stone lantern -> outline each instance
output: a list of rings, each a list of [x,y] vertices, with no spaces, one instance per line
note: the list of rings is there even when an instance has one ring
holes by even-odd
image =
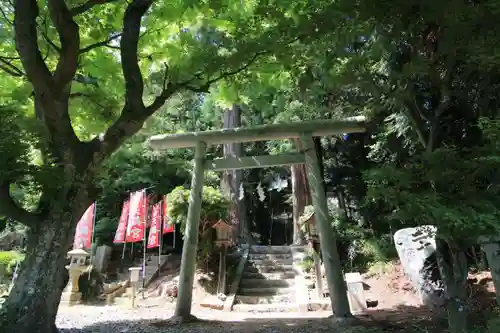
[[[69,273],[69,280],[67,285],[62,295],[61,299],[61,303],[69,305],[74,305],[80,303],[82,294],[79,290],[78,284],[80,276],[91,271],[92,266],[86,264],[86,260],[89,255],[87,252],[82,249],[75,249],[68,252],[68,257],[70,261],[69,265],[65,266]]]
[[[217,238],[216,243],[215,241],[216,246],[221,247],[220,258],[219,263],[218,290],[218,296],[220,300],[225,299],[226,283],[226,264],[227,248],[231,243],[231,225],[222,220],[220,220],[212,226],[216,230]]]

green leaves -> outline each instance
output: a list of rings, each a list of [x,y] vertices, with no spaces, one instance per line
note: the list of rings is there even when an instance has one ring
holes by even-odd
[[[209,225],[216,223],[220,219],[227,220],[227,214],[229,207],[229,200],[224,196],[220,190],[209,186],[203,186],[201,220],[200,228],[204,231]],[[189,201],[190,190],[183,187],[184,186],[179,186],[167,195],[168,205],[168,217],[175,223],[180,224],[183,235],[186,227],[187,216]]]
[[[0,185],[13,181],[12,182],[25,175],[27,169],[29,164],[30,139],[22,125],[23,119],[19,115],[18,111],[13,108],[15,107],[0,107],[0,156],[3,156],[0,160]]]

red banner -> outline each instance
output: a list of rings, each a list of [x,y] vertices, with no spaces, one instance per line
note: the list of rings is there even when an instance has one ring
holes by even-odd
[[[170,221],[167,215],[167,207],[168,209],[167,202],[167,196],[164,196],[163,203],[163,221],[162,234],[171,233],[175,231],[175,227],[174,224],[171,224],[169,223]]]
[[[92,244],[92,237],[94,222],[94,217],[95,203],[93,203],[85,212],[78,222],[75,233],[73,248],[76,249],[80,248],[85,249],[90,249]]]
[[[126,200],[123,205],[121,214],[118,225],[113,242],[114,243],[124,243],[127,229],[127,225],[129,214],[130,201]]]
[[[129,215],[126,236],[126,242],[136,242],[144,240],[144,236],[146,217],[146,203],[145,190],[141,190],[130,194],[130,200]]]
[[[159,247],[160,245],[160,234],[162,217],[161,214],[161,203],[158,203],[152,206],[152,214],[150,231],[149,232],[147,248],[152,248]]]

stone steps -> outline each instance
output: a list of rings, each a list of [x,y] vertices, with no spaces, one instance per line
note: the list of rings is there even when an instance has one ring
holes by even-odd
[[[288,246],[261,246],[255,245],[250,247],[250,249],[249,253],[252,254],[289,254],[290,252],[290,247]]]
[[[268,304],[235,304],[232,311],[239,312],[261,313],[282,312],[297,312],[298,310],[296,304],[286,303],[272,303]]]
[[[239,295],[261,296],[285,295],[286,295],[294,293],[294,289],[292,288],[274,287],[265,287],[260,286],[256,287],[246,288],[240,287],[239,290]]]
[[[291,257],[287,259],[254,259],[250,258],[248,259],[248,263],[253,265],[256,266],[273,266],[277,265],[282,266],[292,266],[293,264],[293,260]]]
[[[240,295],[242,294],[236,296],[236,304],[247,304],[245,305],[254,304],[277,304],[281,303],[285,304],[295,304],[295,296],[286,294],[282,295]]]
[[[243,273],[235,300],[234,311],[243,312],[284,312],[297,311],[295,291],[295,273],[292,254],[288,246],[251,246],[249,250],[248,262]]]
[[[251,261],[256,260],[283,260],[292,259],[292,255],[290,254],[284,254],[278,253],[280,254],[266,253],[257,253],[253,254],[249,254],[248,259],[249,260]]]
[[[248,279],[270,280],[277,280],[292,279],[295,277],[295,273],[292,271],[277,272],[273,272],[269,273],[247,271],[243,273],[242,278],[243,280]]]
[[[294,285],[294,279],[261,279],[243,278],[240,284],[240,288],[244,289],[251,288],[256,288],[260,289],[265,288],[285,288],[290,287]]]
[[[282,265],[277,264],[273,265],[249,265],[245,268],[245,272],[256,273],[284,273],[295,272],[294,268],[292,264]]]

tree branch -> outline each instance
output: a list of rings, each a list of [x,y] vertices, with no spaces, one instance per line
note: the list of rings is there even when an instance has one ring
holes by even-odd
[[[140,30],[142,18],[152,4],[153,0],[133,0],[127,7],[124,15],[123,24],[123,31],[121,35],[120,46],[121,61],[125,82],[125,103],[120,116],[106,131],[89,142],[87,142],[85,151],[89,152],[87,157],[88,159],[87,163],[95,166],[99,165],[122,144],[124,140],[136,133],[141,129],[144,122],[149,116],[146,111],[143,100],[143,94],[144,86],[143,79],[138,62],[138,45],[141,31]]]
[[[6,22],[10,25],[12,25],[15,23],[9,19],[7,14],[1,6],[0,8],[0,13],[3,18],[4,18],[5,22]]]
[[[25,75],[25,74],[21,69],[14,65],[9,61],[9,58],[0,56],[0,68],[9,74],[16,77],[21,77]]]
[[[89,142],[91,154],[89,163],[96,166],[101,164],[107,156],[111,154],[128,138],[135,134],[142,128],[144,121],[160,108],[173,94],[180,90],[185,89],[196,91],[207,91],[212,84],[229,76],[234,75],[245,70],[255,62],[259,56],[269,51],[257,52],[243,65],[233,70],[224,71],[215,77],[203,80],[202,75],[206,73],[197,73],[191,78],[182,82],[168,82],[168,71],[166,71],[161,92],[149,106],[145,106],[143,100],[144,81],[138,63],[138,44],[140,36],[140,29],[141,19],[151,5],[153,0],[134,0],[125,10],[124,26],[120,44],[122,65],[125,80],[126,92],[126,101],[119,118],[103,133]],[[208,75],[214,74],[208,71]],[[199,84],[195,82],[204,81]]]
[[[36,223],[41,223],[42,220],[40,215],[33,213],[29,212],[23,208],[18,205],[13,199],[10,194],[10,185],[11,184],[7,183],[0,186],[0,214],[17,222],[25,225],[29,227],[33,227]]]
[[[55,93],[59,95],[60,93],[68,94],[69,92],[71,83],[76,73],[78,66],[78,60],[80,45],[79,27],[74,21],[70,12],[64,0],[48,0],[48,6],[51,18],[51,19],[58,33],[61,47],[60,58],[53,76],[55,87]]]
[[[27,76],[30,82],[32,83],[35,90],[41,93],[51,94],[51,89],[53,85],[51,74],[40,52],[37,37],[37,27],[36,20],[39,10],[36,0],[28,0],[24,1],[15,1],[15,15],[14,22],[16,47]]]
[[[95,6],[103,4],[110,3],[115,1],[117,0],[90,0],[85,3],[70,10],[72,16],[76,16],[82,14],[91,9]]]
[[[127,6],[124,16],[124,21],[122,37],[120,43],[120,49],[122,69],[125,81],[125,105],[124,109],[129,110],[133,110],[133,112],[140,112],[144,109],[143,96],[144,86],[142,74],[139,67],[138,50],[138,46],[140,35],[140,31],[141,21],[143,16],[152,4],[152,0],[135,0]]]
[[[108,38],[107,40],[95,43],[87,46],[81,49],[79,52],[81,54],[88,52],[95,48],[101,47],[103,46],[110,47],[110,45],[108,45],[111,41],[115,40],[121,37],[122,35],[123,34],[119,33]]]

